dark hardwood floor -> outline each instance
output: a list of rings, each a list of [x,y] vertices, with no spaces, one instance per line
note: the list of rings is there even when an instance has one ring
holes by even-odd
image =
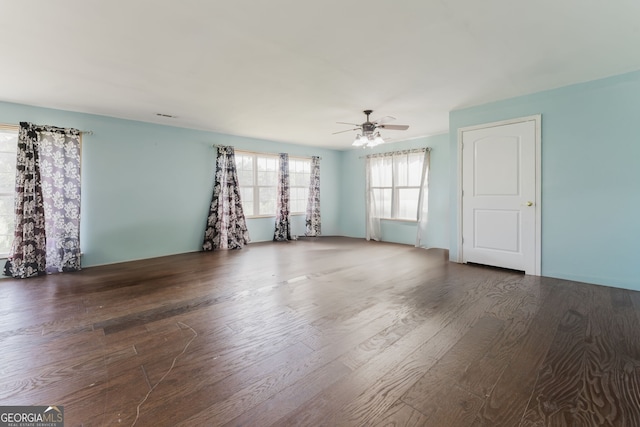
[[[0,279],[0,405],[63,405],[67,426],[437,426],[640,426],[640,293],[448,262],[446,252],[354,239],[328,237],[290,242],[252,244],[242,250],[188,254],[86,269],[81,272],[22,280]]]

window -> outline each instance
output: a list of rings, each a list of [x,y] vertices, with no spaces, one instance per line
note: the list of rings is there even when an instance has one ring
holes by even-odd
[[[243,208],[246,217],[273,216],[276,212],[277,188],[279,162],[279,155],[263,154],[240,151],[236,151],[235,156]],[[290,213],[295,214],[305,213],[306,209],[307,197],[310,178],[311,159],[289,158],[290,198]]]
[[[242,152],[236,152],[235,156],[244,214],[249,217],[258,216],[275,215],[276,203],[278,164],[279,160],[277,156]]]
[[[369,183],[370,199],[375,217],[389,219],[417,220],[417,216],[424,156],[424,152],[419,152],[406,152],[372,157],[368,159],[370,163],[370,179]]]
[[[19,126],[5,125],[0,125],[0,257],[5,257],[9,254],[13,240],[14,232],[14,202],[15,186],[17,143]]]
[[[289,160],[290,197],[290,211],[292,214],[305,213],[306,211],[310,179],[311,159],[291,158]]]

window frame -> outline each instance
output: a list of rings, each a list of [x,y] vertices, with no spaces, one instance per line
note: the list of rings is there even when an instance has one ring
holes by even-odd
[[[258,157],[266,158],[271,160],[274,159],[279,162],[278,156],[273,154],[252,152],[251,151],[235,150],[236,167],[238,171],[242,170],[238,166],[238,156],[250,157],[252,165],[252,185],[243,185],[239,177],[238,181],[238,185],[241,191],[244,188],[251,188],[252,194],[253,212],[250,213],[246,211],[246,205],[243,199],[243,210],[246,218],[260,218],[275,217],[275,212],[272,214],[260,214],[260,190],[266,188],[273,188],[277,190],[277,178],[274,185],[258,185]]]
[[[11,212],[15,215],[15,174],[14,177],[14,188],[13,192],[5,193],[0,192],[0,197],[10,199],[12,208]],[[20,125],[2,124],[0,122],[0,132],[15,132],[16,136],[18,136],[20,127],[18,126]],[[6,259],[9,255],[9,251],[12,249],[9,247],[7,252],[0,252],[0,259]],[[17,139],[15,149],[13,152],[17,158]],[[10,231],[8,235],[11,239],[14,233]],[[5,153],[11,153],[6,151]]]
[[[260,214],[260,189],[269,188],[274,188],[277,195],[277,179],[274,185],[258,185],[258,158],[276,159],[277,163],[276,171],[280,168],[280,158],[278,154],[264,153],[256,152],[245,150],[235,149],[234,154],[236,161],[236,170],[241,171],[238,165],[238,156],[251,157],[252,161],[253,181],[251,186],[242,184],[239,177],[238,182],[240,189],[252,188],[253,206],[253,212],[249,213],[246,209],[245,201],[243,199],[243,209],[246,218],[264,218],[275,217],[276,213],[275,208],[273,213],[265,214]],[[310,179],[311,157],[289,156],[289,161],[306,161],[309,165],[309,179]],[[289,215],[297,216],[306,214],[306,206],[304,211],[291,211]],[[289,174],[290,182],[290,190],[293,188],[303,188],[303,186],[291,186],[291,177],[292,173],[290,168]],[[309,183],[307,183],[305,189],[308,196],[308,191]]]
[[[290,168],[289,172],[290,186],[290,204],[292,200],[291,195],[291,189],[302,189],[304,193],[304,199],[296,199],[299,200],[304,200],[304,209],[299,211],[295,211],[291,209],[290,215],[294,216],[299,215],[306,215],[306,206],[308,202],[308,198],[310,182],[311,174],[311,158],[302,157],[294,156],[289,156]],[[292,175],[299,173],[291,171],[291,161],[301,162],[305,162],[307,165],[308,172],[301,172],[307,175],[305,185],[292,185]]]
[[[399,152],[385,153],[378,155],[374,155],[371,157],[389,157],[391,160],[391,186],[376,186],[370,185],[368,190],[370,193],[376,190],[391,190],[391,205],[390,209],[391,217],[381,216],[378,219],[388,221],[410,222],[414,223],[418,221],[418,207],[416,207],[415,218],[399,217],[400,205],[400,190],[414,189],[420,191],[422,184],[422,174],[424,167],[424,158],[422,164],[418,172],[420,179],[417,185],[413,186],[409,185],[398,185],[398,175],[396,169],[396,156],[406,156],[407,172],[409,174],[409,156],[413,154],[419,154],[424,156],[424,151],[420,149],[415,151],[414,150]]]

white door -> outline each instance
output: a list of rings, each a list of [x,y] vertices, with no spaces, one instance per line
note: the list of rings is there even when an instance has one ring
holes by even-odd
[[[528,274],[539,274],[539,239],[538,220],[539,210],[537,196],[540,192],[537,187],[539,170],[537,163],[539,116],[524,121],[462,131],[462,261],[501,267],[524,271]]]

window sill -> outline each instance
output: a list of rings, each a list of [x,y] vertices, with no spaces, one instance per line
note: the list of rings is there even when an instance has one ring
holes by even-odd
[[[267,215],[249,216],[245,216],[246,219],[257,219],[270,218],[274,218],[277,216],[274,214],[272,215]],[[290,216],[304,216],[307,214],[305,213],[290,213]]]
[[[406,219],[390,218],[380,218],[381,221],[397,222],[406,223],[414,223],[414,224],[418,222],[417,220]]]

